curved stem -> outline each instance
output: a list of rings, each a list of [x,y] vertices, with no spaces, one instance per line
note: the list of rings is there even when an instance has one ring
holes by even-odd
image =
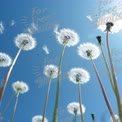
[[[106,39],[108,52],[110,63],[111,68],[112,72],[112,74],[114,85],[116,95],[117,103],[119,111],[119,114],[121,122],[122,122],[122,113],[121,100],[118,87],[116,76],[113,63],[112,60],[111,52],[108,38],[108,33],[109,33],[107,30]]]
[[[48,100],[49,93],[50,89],[51,82],[51,78],[50,78],[48,83],[48,87],[46,97],[44,106],[43,117],[42,118],[42,122],[44,122],[44,118],[45,118],[46,111]]]
[[[13,122],[14,117],[16,110],[18,101],[19,93],[17,93],[16,96],[15,104],[13,110],[10,120],[10,122]]]
[[[11,96],[7,103],[4,107],[1,113],[0,114],[0,120],[2,118],[5,112],[9,106],[11,102],[15,96],[15,94],[12,96]]]
[[[6,90],[7,83],[11,74],[13,68],[18,58],[18,57],[22,50],[24,46],[23,44],[17,53],[13,61],[12,62],[11,66],[10,66],[8,71],[6,75],[2,84],[2,87],[0,89],[0,102],[2,102],[2,98],[4,94],[5,88]]]
[[[107,96],[103,85],[98,72],[96,67],[91,57],[91,62],[93,66],[95,72],[100,86],[105,100],[107,106],[110,114],[111,115],[114,122],[116,122],[116,120],[114,114],[114,113],[111,106]]]
[[[109,79],[110,79],[111,86],[115,94],[115,90],[112,77],[109,69],[108,63],[105,56],[102,46],[100,44],[100,47],[104,61],[104,62],[106,66],[107,71]]]
[[[57,85],[56,95],[55,104],[53,115],[53,122],[57,122],[57,120],[58,116],[57,118],[58,112],[58,105],[59,101],[60,89],[60,75],[62,63],[63,57],[65,50],[66,45],[65,44],[62,50],[59,62],[58,71]]]
[[[84,122],[84,118],[83,113],[82,106],[81,93],[81,89],[79,81],[78,84],[78,90],[79,102],[80,109],[81,117],[81,121]]]

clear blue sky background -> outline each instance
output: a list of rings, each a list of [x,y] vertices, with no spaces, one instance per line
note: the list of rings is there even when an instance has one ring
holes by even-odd
[[[90,22],[86,17],[88,15],[92,15],[94,18],[99,16],[98,13],[99,8],[98,4],[99,4],[98,0],[88,0],[84,1],[78,0],[64,0],[60,1],[54,0],[48,1],[50,0],[14,0],[10,1],[6,0],[0,0],[0,20],[3,24],[5,29],[4,28],[3,34],[0,34],[0,52],[4,52],[8,54],[13,58],[16,54],[18,50],[14,43],[14,39],[16,35],[25,32],[28,27],[30,27],[31,23],[33,22],[38,25],[39,31],[34,33],[33,36],[37,39],[37,44],[36,48],[28,52],[24,51],[21,53],[12,72],[4,95],[2,104],[0,107],[0,111],[14,93],[11,86],[13,82],[18,80],[27,82],[30,88],[29,92],[25,94],[20,94],[17,109],[14,120],[14,122],[31,122],[32,117],[36,115],[42,114],[46,91],[47,89],[47,83],[48,79],[43,75],[43,69],[45,65],[49,64],[53,64],[58,65],[59,56],[61,51],[62,47],[57,41],[53,32],[54,24],[57,23],[60,25],[59,28],[69,28],[75,30],[79,34],[80,38],[80,43],[74,47],[67,48],[64,57],[62,71],[61,92],[60,96],[59,113],[59,122],[71,122],[74,117],[67,112],[67,105],[71,102],[78,101],[78,93],[77,86],[68,80],[67,73],[71,68],[76,67],[81,67],[89,71],[91,78],[89,82],[81,86],[82,92],[82,99],[83,103],[86,108],[86,111],[84,115],[85,122],[92,122],[90,114],[94,113],[96,117],[96,122],[109,122],[110,116],[102,95],[96,76],[90,62],[81,58],[77,54],[77,47],[81,43],[87,42],[91,42],[97,44],[96,36],[101,35],[103,39],[103,43],[104,49],[106,52],[105,34],[98,30],[96,28],[95,24]],[[121,94],[122,92],[121,85],[122,75],[122,46],[121,36],[122,30],[118,33],[110,35],[110,43],[113,50],[113,57],[116,68],[117,73],[117,77],[120,90]],[[98,68],[100,74],[108,96],[111,102],[112,107],[116,114],[118,114],[117,111],[116,101],[111,89],[110,84],[105,72],[105,67],[103,63],[102,56],[100,56],[95,62]],[[53,80],[51,86],[46,116],[49,122],[52,122],[52,118],[55,99],[56,85],[56,80]],[[6,112],[5,111],[4,117],[0,122],[8,122],[11,115],[12,109],[14,104],[14,100]],[[0,81],[1,83],[8,69],[8,68],[0,68]],[[48,56],[42,49],[43,45],[46,45],[49,49],[50,53]],[[15,21],[15,25],[11,26],[11,22],[13,20]],[[36,14],[37,10],[41,11],[40,13]],[[78,122],[80,122],[80,117],[78,117]],[[44,19],[45,16],[45,22],[42,18]]]

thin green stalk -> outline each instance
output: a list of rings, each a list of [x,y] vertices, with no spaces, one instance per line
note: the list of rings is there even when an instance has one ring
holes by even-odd
[[[77,114],[75,114],[74,118],[74,122],[77,122]]]
[[[44,118],[45,118],[46,111],[48,100],[49,93],[50,89],[51,82],[51,78],[50,78],[48,83],[48,87],[46,97],[44,107],[43,115],[42,122],[44,122]]]
[[[24,44],[23,44],[17,53],[13,61],[12,62],[11,66],[10,66],[8,71],[6,75],[2,84],[2,87],[0,89],[0,102],[2,102],[2,99],[7,85],[7,83],[11,74],[13,68],[18,58],[18,57],[20,54],[24,46]]]
[[[106,66],[108,75],[110,80],[111,86],[115,94],[116,95],[114,86],[112,77],[110,71],[107,60],[106,59],[102,46],[100,44],[100,47],[104,61],[104,62]]]
[[[57,85],[56,95],[55,104],[53,115],[53,122],[57,122],[57,117],[58,119],[57,115],[58,117],[58,106],[59,102],[60,88],[60,75],[62,63],[63,57],[65,51],[66,45],[64,45],[62,50],[59,62],[58,71]]]
[[[2,118],[5,112],[9,106],[11,102],[15,96],[15,94],[11,96],[7,103],[4,107],[1,113],[0,114],[0,120]]]
[[[103,85],[100,77],[96,67],[91,57],[91,62],[93,66],[95,72],[98,80],[99,82],[99,84],[101,88],[105,101],[108,108],[109,112],[112,117],[113,121],[116,122],[116,120],[114,114],[114,113],[111,106],[107,96]]]
[[[106,38],[108,53],[110,62],[112,73],[112,74],[114,85],[116,96],[119,113],[119,116],[121,120],[121,122],[122,122],[122,113],[121,100],[118,87],[116,76],[113,63],[112,61],[112,57],[110,47],[108,37],[108,32],[109,34],[108,30],[106,34]]]
[[[13,110],[10,120],[10,122],[13,122],[14,117],[16,110],[18,101],[19,93],[17,93],[16,96],[15,104]]]
[[[81,121],[84,122],[84,119],[82,107],[81,104],[82,106],[81,93],[81,89],[79,81],[78,83],[78,90],[79,102],[80,109],[81,117]]]

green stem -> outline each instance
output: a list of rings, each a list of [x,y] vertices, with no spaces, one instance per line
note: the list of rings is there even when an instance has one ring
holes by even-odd
[[[77,114],[75,114],[74,118],[74,122],[77,122]]]
[[[81,121],[84,122],[84,118],[83,113],[82,106],[81,93],[81,89],[79,81],[78,84],[78,90],[79,102],[80,109],[81,117]]]
[[[13,110],[10,120],[10,122],[13,122],[14,117],[16,110],[18,101],[19,93],[17,93],[16,96],[15,104]]]
[[[7,84],[8,81],[11,74],[13,68],[17,60],[19,55],[21,52],[24,46],[23,44],[17,53],[13,61],[12,62],[11,66],[10,66],[8,71],[6,75],[2,84],[2,87],[0,89],[0,102],[2,102],[2,98],[4,94]]]
[[[115,115],[114,117],[114,113],[111,106],[107,96],[103,85],[100,77],[96,67],[91,57],[91,62],[93,66],[95,72],[100,86],[105,100],[107,106],[110,114],[111,115],[114,122],[116,122]]]
[[[53,122],[57,122],[57,120],[58,116],[57,118],[58,112],[58,106],[59,102],[60,88],[60,75],[62,63],[63,57],[65,50],[66,45],[65,44],[62,50],[59,62],[58,71],[57,85],[56,95],[55,104],[53,115]]]
[[[7,103],[4,107],[1,113],[0,114],[0,120],[2,118],[5,112],[9,106],[11,102],[15,96],[15,94],[11,96]]]
[[[121,100],[118,87],[116,76],[113,63],[112,61],[112,57],[110,48],[109,44],[108,35],[109,32],[107,30],[106,39],[108,52],[110,63],[111,68],[112,72],[112,74],[114,85],[116,96],[119,113],[119,115],[121,122],[122,122],[122,113]]]
[[[51,78],[50,78],[48,83],[48,87],[46,97],[44,106],[43,117],[42,118],[42,122],[44,122],[44,118],[45,118],[46,111],[48,100],[49,93],[50,89],[51,82]]]
[[[96,122],[95,117],[94,113],[93,115],[92,113],[91,115],[93,122]]]
[[[110,71],[107,60],[106,59],[102,46],[100,44],[100,47],[104,61],[104,62],[106,66],[107,71],[109,79],[110,79],[111,86],[115,94],[115,90],[112,77]]]

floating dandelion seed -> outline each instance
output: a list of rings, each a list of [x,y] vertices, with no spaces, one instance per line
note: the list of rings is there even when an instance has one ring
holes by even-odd
[[[49,54],[50,53],[48,48],[45,44],[42,48],[45,52],[47,54]]]
[[[91,56],[93,60],[94,59],[98,58],[100,54],[100,50],[96,45],[89,42],[81,44],[80,45],[78,48],[78,55],[82,56],[81,57],[85,59],[90,60],[90,58]]]
[[[118,115],[114,115],[116,120],[116,122],[120,122],[120,119]],[[113,122],[114,122],[112,118],[113,117],[110,117],[110,121]]]
[[[2,86],[0,90],[0,101],[2,101],[2,97],[3,95],[8,81],[13,68],[18,58],[18,57],[20,54],[22,50],[27,50],[25,51],[32,50],[34,47],[35,49],[36,43],[35,39],[31,36],[32,35],[22,33],[18,35],[17,36],[15,39],[15,45],[20,48],[15,57],[6,75],[3,82]]]
[[[80,111],[80,107],[78,106],[80,106],[78,102],[71,102],[73,103],[69,103],[67,107],[68,112],[74,115],[80,115],[81,114]],[[85,108],[83,104],[81,105],[82,107],[82,112],[85,113]]]
[[[42,116],[41,115],[37,115],[32,118],[32,122],[42,122]],[[44,117],[44,122],[48,122],[49,121],[45,118]]]
[[[3,34],[3,32],[5,29],[3,23],[4,22],[0,22],[0,34]]]
[[[4,53],[0,52],[0,67],[6,67],[11,65],[12,61],[12,60],[9,55],[8,55]]]
[[[79,36],[78,35],[75,31],[70,29],[64,28],[59,31],[58,30],[58,26],[56,25],[54,32],[56,33],[56,37],[59,43],[63,45],[65,45],[69,47],[72,46],[76,46],[74,45],[78,44],[79,40]]]
[[[47,77],[52,78],[57,78],[58,74],[58,67],[51,64],[50,65],[46,65],[44,68],[44,73]]]
[[[12,84],[13,89],[15,92],[16,93],[24,93],[28,92],[29,88],[27,84],[25,82],[21,81],[17,81]]]
[[[70,81],[71,81],[76,84],[78,84],[78,82],[82,84],[86,83],[90,80],[90,76],[88,72],[85,70],[81,68],[72,68],[68,73],[68,74]]]

